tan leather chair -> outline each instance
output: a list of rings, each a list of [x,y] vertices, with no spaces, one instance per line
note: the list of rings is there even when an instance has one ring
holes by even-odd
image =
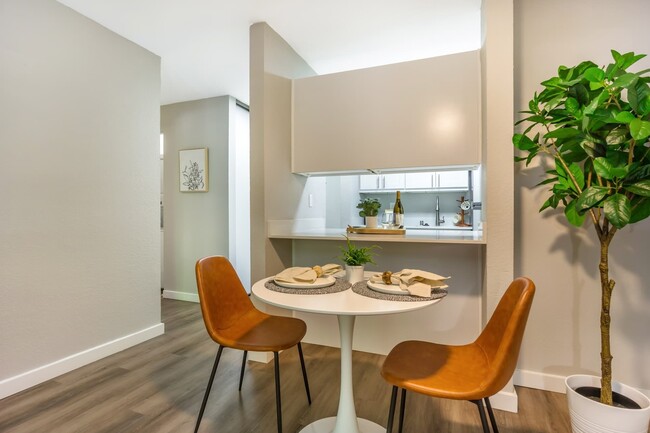
[[[393,384],[387,429],[387,433],[391,433],[398,389],[402,388],[399,427],[399,432],[402,432],[407,390],[434,397],[471,401],[477,405],[484,433],[490,433],[484,410],[483,401],[487,407],[493,431],[499,433],[489,399],[507,384],[514,372],[518,358],[520,346],[535,290],[535,284],[528,278],[517,278],[512,282],[500,301],[486,327],[474,343],[458,346],[444,345],[421,341],[408,341],[400,343],[392,349],[385,359],[381,371],[383,377],[388,383]]]
[[[251,351],[274,352],[277,422],[278,433],[282,433],[281,402],[278,352],[297,345],[299,353],[305,387],[309,404],[311,400],[301,343],[300,342],[306,332],[306,324],[301,320],[295,318],[269,315],[260,311],[254,307],[233,267],[226,257],[214,256],[200,259],[195,267],[198,291],[203,318],[208,334],[219,346],[215,361],[199,413],[194,432],[198,430],[224,346],[244,351],[239,384],[239,390],[241,391],[247,352]]]

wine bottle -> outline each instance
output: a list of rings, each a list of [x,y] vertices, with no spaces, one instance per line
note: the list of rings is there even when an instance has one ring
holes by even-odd
[[[393,210],[394,220],[394,224],[399,227],[404,225],[404,209],[401,200],[400,191],[396,191],[396,201]]]

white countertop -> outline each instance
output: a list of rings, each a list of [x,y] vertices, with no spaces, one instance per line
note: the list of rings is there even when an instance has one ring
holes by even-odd
[[[445,230],[437,229],[425,230],[421,229],[411,230],[407,230],[405,235],[361,234],[349,234],[350,239],[356,241],[387,242],[418,243],[452,243],[475,244],[485,244],[484,231],[458,230]],[[287,239],[330,240],[342,240],[346,232],[345,228],[329,229],[314,228],[298,230],[284,229],[269,230],[268,238]]]

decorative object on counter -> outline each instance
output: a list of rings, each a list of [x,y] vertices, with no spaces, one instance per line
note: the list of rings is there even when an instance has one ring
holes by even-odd
[[[379,225],[377,223],[377,218],[381,204],[378,199],[374,198],[365,198],[358,203],[356,207],[361,210],[359,212],[359,216],[364,217],[365,221],[366,227],[371,228],[375,228]]]
[[[179,184],[180,192],[208,192],[208,148],[202,148],[200,149],[179,150]]]
[[[403,228],[372,228],[353,226],[348,226],[346,229],[346,233],[367,234],[395,235],[404,235],[407,231]]]
[[[301,288],[281,286],[271,279],[265,282],[265,287],[270,290],[282,293],[302,295],[314,295],[334,293],[345,291],[351,287],[351,284],[343,278],[335,277],[333,284],[325,287],[315,287]]]
[[[537,156],[544,157],[544,166],[550,166],[547,178],[537,185],[551,185],[551,193],[540,209],[563,207],[568,222],[580,228],[587,218],[593,226],[600,244],[599,265],[593,269],[600,274],[601,297],[600,329],[601,341],[601,385],[598,391],[601,404],[593,401],[583,395],[575,398],[595,406],[595,411],[611,410],[620,413],[613,425],[622,426],[627,424],[621,419],[627,414],[639,414],[645,412],[645,417],[634,427],[626,431],[646,431],[650,417],[650,400],[641,394],[627,395],[643,409],[633,410],[601,407],[613,404],[612,367],[612,356],[610,346],[610,301],[615,282],[609,276],[609,247],[616,232],[626,226],[646,219],[650,214],[650,150],[647,145],[650,134],[650,104],[649,69],[634,74],[626,70],[646,55],[622,54],[612,50],[613,63],[601,68],[589,60],[572,67],[559,66],[558,75],[543,82],[544,91],[534,94],[523,119],[516,123],[526,122],[527,126],[523,133],[513,134],[513,144],[528,155],[515,158],[528,164]],[[571,419],[574,431],[613,431],[606,427],[593,427],[583,430],[582,421],[587,420],[594,426],[597,419],[588,414],[578,414]],[[566,381],[568,395],[573,392],[570,377]],[[570,413],[579,409],[570,405]],[[624,393],[625,387],[617,387]]]
[[[363,276],[365,264],[370,263],[375,264],[373,258],[375,254],[372,250],[379,247],[375,245],[368,247],[357,247],[353,244],[351,242],[348,236],[345,236],[347,245],[347,248],[341,247],[342,254],[340,258],[346,265],[346,280],[352,284],[363,280]]]
[[[372,289],[388,293],[403,294],[409,294],[413,296],[430,297],[433,288],[447,288],[445,281],[450,278],[441,276],[437,274],[425,271],[413,269],[403,269],[402,271],[394,273],[387,271],[381,274],[375,274],[369,279],[368,286]]]
[[[370,288],[366,281],[361,281],[352,285],[352,291],[360,295],[375,299],[394,301],[419,302],[443,298],[448,294],[447,288],[432,288],[430,297],[413,296],[407,293],[405,294],[394,294],[381,292]]]
[[[401,200],[401,195],[400,191],[396,191],[396,201],[393,208],[394,225],[399,228],[403,227],[404,223],[404,209]]]
[[[465,222],[465,217],[469,212],[471,208],[471,202],[465,199],[465,196],[461,196],[460,200],[456,200],[460,203],[459,207],[460,209],[457,214],[457,218],[454,218],[454,225],[460,227],[471,227],[471,225]]]

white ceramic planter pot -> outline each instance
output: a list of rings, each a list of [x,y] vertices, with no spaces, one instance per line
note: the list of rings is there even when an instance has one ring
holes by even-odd
[[[614,382],[612,384],[612,390],[636,402],[642,409],[629,409],[605,405],[576,393],[575,389],[585,386],[600,387],[600,377],[585,375],[574,375],[566,378],[565,383],[572,428],[573,433],[647,433],[650,420],[650,399],[640,392],[626,385]]]
[[[346,265],[346,272],[345,276],[347,281],[351,284],[355,284],[355,283],[364,280],[364,266],[354,266]]]
[[[376,216],[366,216],[365,219],[366,227],[369,228],[377,228],[378,226],[378,217]]]

